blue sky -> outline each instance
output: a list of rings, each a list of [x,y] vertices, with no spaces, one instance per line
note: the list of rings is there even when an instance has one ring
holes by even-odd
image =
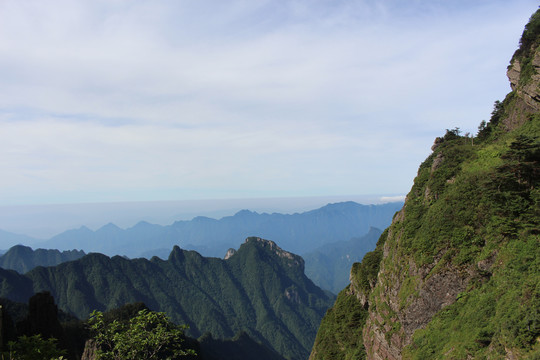
[[[0,205],[212,199],[353,195],[357,194],[406,195],[421,161],[429,154],[434,138],[455,127],[474,133],[481,120],[488,119],[494,101],[503,98],[510,89],[504,72],[529,16],[539,7],[537,1],[520,0],[512,1],[356,1],[352,0],[288,1],[123,1],[28,1],[0,1]]]

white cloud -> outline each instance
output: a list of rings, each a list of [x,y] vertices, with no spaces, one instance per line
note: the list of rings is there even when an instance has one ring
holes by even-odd
[[[537,5],[532,1],[500,2],[413,2],[408,9],[395,1],[322,1],[308,2],[236,1],[229,2],[117,1],[0,2],[0,149],[1,201],[13,203],[38,201],[145,200],[201,196],[316,195],[364,193],[396,193],[408,191],[419,164],[428,153],[434,137],[457,125],[469,132],[490,115],[491,103],[509,91],[504,72],[527,18]]]
[[[406,196],[405,195],[402,195],[398,196],[384,196],[380,198],[381,203],[387,203],[396,202],[400,202],[405,201]]]

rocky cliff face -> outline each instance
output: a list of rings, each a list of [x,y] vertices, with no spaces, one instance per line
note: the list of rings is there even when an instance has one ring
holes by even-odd
[[[532,17],[523,34],[520,48],[513,57],[508,73],[513,90],[502,103],[497,102],[490,123],[481,125],[477,137],[461,136],[457,130],[449,131],[435,142],[432,153],[420,167],[416,179],[403,207],[378,242],[377,248],[351,269],[351,283],[338,297],[336,303],[323,319],[310,359],[367,359],[488,358],[535,358],[540,355],[540,290],[538,280],[540,273],[540,73],[540,10]]]
[[[540,55],[537,50],[536,46],[538,46],[535,36],[539,26],[532,17],[530,24],[527,25],[521,40],[521,46],[514,55],[508,68],[507,75],[510,81],[511,87],[519,99],[513,110],[505,120],[505,124],[508,129],[512,129],[523,124],[529,115],[539,111],[540,109]]]

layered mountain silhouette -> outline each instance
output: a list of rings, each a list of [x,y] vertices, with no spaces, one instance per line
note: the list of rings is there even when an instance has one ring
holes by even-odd
[[[14,233],[6,231],[0,229],[0,249],[7,249],[12,247],[18,244],[23,244],[28,245],[37,243],[40,240],[28,236]]]
[[[343,202],[329,205],[308,212],[292,214],[261,214],[247,210],[240,211],[233,216],[224,217],[218,220],[206,217],[197,217],[189,221],[178,221],[168,226],[164,226],[141,222],[128,229],[122,229],[113,224],[108,224],[97,230],[93,231],[85,227],[67,231],[39,244],[39,247],[62,250],[81,249],[87,252],[99,252],[110,256],[119,255],[150,258],[155,255],[165,258],[172,247],[178,245],[185,249],[195,250],[206,256],[223,257],[228,248],[238,248],[237,240],[252,236],[259,236],[263,238],[278,241],[280,246],[288,251],[301,254],[311,251],[329,242],[344,241],[366,234],[371,227],[384,228],[390,224],[393,215],[402,208],[402,203],[392,203],[377,205],[363,205],[353,202]]]
[[[0,256],[0,267],[4,269],[11,269],[21,273],[25,273],[38,266],[53,266],[61,263],[78,259],[86,255],[84,251],[76,250],[72,250],[60,252],[59,250],[39,249],[34,250],[29,247],[21,245],[16,245],[9,249],[4,255]]]
[[[119,256],[111,257],[96,253],[87,255],[77,260],[50,267],[38,267],[23,275],[11,270],[0,269],[0,296],[14,301],[25,302],[34,292],[49,291],[56,300],[59,308],[82,319],[86,318],[93,310],[107,310],[117,308],[127,303],[144,302],[150,309],[166,312],[174,322],[189,325],[188,335],[195,337],[210,333],[214,339],[231,338],[243,331],[256,341],[264,344],[286,358],[295,359],[306,359],[314,340],[317,328],[327,308],[333,303],[334,297],[313,284],[304,274],[304,262],[301,257],[283,250],[271,241],[250,237],[227,260],[203,257],[199,253],[174,247],[166,261],[155,257],[149,260],[143,258],[130,260]]]
[[[350,269],[353,263],[361,261],[366,253],[373,250],[382,232],[381,230],[372,227],[368,233],[361,237],[353,238],[348,241],[342,241],[326,244],[318,248],[311,252],[302,255],[305,261],[305,271],[307,276],[316,284],[322,288],[329,290],[337,294],[349,284]]]

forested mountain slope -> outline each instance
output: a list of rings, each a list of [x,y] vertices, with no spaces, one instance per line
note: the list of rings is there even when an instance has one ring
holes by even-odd
[[[540,11],[533,15],[522,36],[520,48],[512,58],[508,73],[513,91],[501,102],[497,102],[489,123],[481,123],[477,137],[462,136],[457,129],[447,131],[445,136],[436,140],[431,154],[421,166],[404,206],[380,238],[375,251],[366,254],[362,262],[352,267],[350,285],[340,293],[333,308],[328,311],[319,330],[310,359],[466,359],[470,358],[509,359],[538,359],[540,354],[540,115]]]
[[[69,250],[61,252],[55,249],[38,249],[34,250],[29,247],[21,245],[17,245],[12,247],[4,254],[0,258],[0,267],[6,269],[11,269],[21,273],[25,273],[38,266],[53,266],[68,261],[79,259],[85,255],[84,251],[76,250]]]
[[[378,239],[381,234],[381,230],[372,227],[368,233],[361,237],[353,238],[348,241],[342,241],[326,244],[318,248],[313,251],[302,255],[305,261],[305,269],[306,275],[322,288],[329,290],[336,294],[348,285],[349,279],[350,269],[353,263],[360,261],[366,253],[373,250]]]
[[[64,263],[54,267],[38,267],[23,276],[11,271],[0,271],[0,296],[24,303],[32,293],[47,290],[55,297],[59,308],[84,320],[94,309],[101,310],[114,309],[127,303],[142,302],[153,310],[166,312],[175,323],[190,325],[188,335],[198,337],[208,332],[216,339],[230,338],[244,330],[251,338],[270,347],[286,358],[293,359],[306,359],[312,346],[319,323],[326,310],[332,303],[334,298],[313,284],[304,274],[304,262],[302,258],[279,248],[275,243],[257,238],[248,238],[235,253],[225,260],[217,258],[206,258],[193,251],[185,251],[175,246],[167,261],[158,258],[129,260],[118,256],[111,258],[101,254],[90,254],[78,260]]]

